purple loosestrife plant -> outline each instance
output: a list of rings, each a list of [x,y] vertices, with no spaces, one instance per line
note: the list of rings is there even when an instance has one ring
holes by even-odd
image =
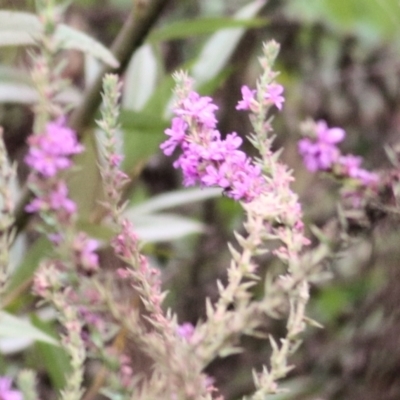
[[[65,329],[65,333],[62,337],[62,343],[70,358],[72,368],[65,387],[61,393],[61,399],[66,400],[75,400],[81,397],[85,356],[86,350],[83,338],[83,325],[79,311],[84,298],[83,293],[85,286],[83,274],[92,273],[98,269],[97,242],[76,229],[77,213],[76,204],[69,198],[67,186],[60,173],[72,167],[72,156],[81,152],[83,148],[77,141],[76,133],[65,125],[65,119],[61,118],[47,124],[44,131],[33,134],[28,140],[29,149],[25,161],[31,168],[31,173],[28,179],[28,185],[36,197],[26,207],[26,211],[37,214],[41,217],[40,230],[45,231],[54,248],[54,258],[45,260],[40,265],[34,280],[33,291],[52,305],[58,311],[58,319]]]
[[[285,376],[292,367],[287,364],[289,355],[298,347],[300,334],[305,328],[305,308],[309,295],[308,276],[315,267],[314,263],[307,264],[303,259],[303,247],[310,242],[304,235],[301,207],[296,196],[289,187],[293,178],[287,167],[278,160],[279,154],[272,151],[273,140],[270,111],[273,106],[281,110],[284,102],[283,87],[275,81],[277,74],[270,69],[278,52],[278,46],[274,41],[264,45],[264,54],[260,61],[264,72],[257,83],[257,90],[242,86],[242,97],[236,109],[250,111],[250,118],[254,131],[249,138],[261,155],[255,164],[239,148],[242,142],[236,133],[228,134],[224,141],[216,127],[215,106],[209,97],[202,97],[192,90],[193,82],[183,73],[175,73],[177,100],[173,108],[174,116],[171,127],[165,131],[170,138],[160,146],[165,155],[171,155],[177,147],[182,152],[173,166],[182,170],[184,185],[220,186],[229,197],[241,202],[246,214],[245,228],[248,236],[235,235],[243,250],[239,251],[230,245],[232,260],[228,273],[228,283],[225,287],[218,281],[219,299],[214,305],[207,303],[207,320],[195,327],[188,343],[193,347],[194,353],[205,367],[216,357],[238,351],[235,346],[241,333],[255,334],[262,325],[263,315],[276,316],[277,309],[286,304],[289,310],[286,338],[282,339],[280,345],[271,340],[273,350],[270,368],[265,368],[261,374],[254,373],[256,391],[251,398],[255,400],[264,399],[265,395],[280,391],[276,381]],[[281,244],[272,252],[287,265],[287,274],[268,278],[264,298],[259,301],[253,301],[249,289],[259,280],[255,256],[268,251],[265,246],[269,240],[278,240]],[[178,331],[183,332],[183,325]]]
[[[169,313],[165,314],[161,305],[165,295],[162,291],[159,271],[151,266],[146,258],[140,252],[140,243],[131,223],[121,215],[124,207],[120,203],[121,190],[127,176],[119,169],[119,163],[112,162],[121,158],[116,154],[115,141],[115,133],[118,126],[118,99],[121,91],[116,75],[106,75],[103,82],[103,101],[102,118],[98,123],[105,134],[103,150],[105,159],[109,160],[101,168],[106,198],[105,204],[117,233],[112,242],[113,249],[126,266],[117,271],[120,278],[135,289],[140,298],[144,308],[148,324],[144,324],[138,313],[138,309],[128,304],[124,306],[112,300],[106,290],[101,291],[115,319],[121,323],[140,347],[153,361],[152,373],[148,380],[135,389],[137,399],[211,399],[210,392],[211,388],[206,377],[202,372],[202,364],[195,358],[185,338],[181,335],[175,318]],[[202,112],[202,120],[212,125],[213,116],[207,108],[213,109],[207,99],[187,106],[189,113]],[[124,367],[129,368],[128,362]],[[111,187],[113,181],[115,186]]]

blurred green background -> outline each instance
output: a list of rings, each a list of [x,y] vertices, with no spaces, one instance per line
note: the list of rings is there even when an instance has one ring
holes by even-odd
[[[234,241],[232,229],[241,230],[242,208],[213,190],[186,190],[181,187],[179,174],[172,168],[172,162],[161,154],[158,147],[164,138],[163,130],[169,125],[173,70],[184,68],[196,79],[196,87],[202,94],[213,95],[218,106],[219,128],[223,133],[235,131],[244,137],[250,128],[246,115],[235,111],[242,84],[254,85],[260,71],[257,59],[264,41],[274,39],[282,45],[276,67],[281,73],[278,79],[285,87],[286,101],[284,111],[275,117],[276,147],[284,147],[282,158],[295,172],[294,188],[300,195],[307,225],[327,229],[337,221],[337,206],[340,198],[338,185],[326,178],[309,174],[303,166],[296,150],[300,124],[305,118],[326,119],[330,125],[343,127],[348,133],[343,150],[364,156],[366,167],[381,170],[390,166],[384,147],[396,147],[400,137],[400,4],[397,0],[271,0],[267,2],[235,0],[170,0],[122,76],[124,84],[121,121],[121,149],[125,155],[124,168],[133,180],[125,198],[130,202],[127,212],[146,244],[146,253],[163,272],[165,286],[170,292],[166,303],[178,313],[179,320],[194,323],[204,315],[204,299],[217,296],[215,279],[223,279],[229,260],[226,241]],[[303,345],[293,359],[295,368],[284,384],[291,392],[271,399],[334,400],[400,400],[400,271],[399,220],[395,213],[377,221],[368,221],[339,241],[336,255],[326,263],[327,279],[313,286],[309,315],[324,324],[324,329],[308,329]],[[7,46],[0,51],[0,125],[4,126],[7,146],[12,160],[21,161],[32,122],[31,106],[36,98],[28,75],[29,61],[23,48]],[[72,195],[80,206],[80,226],[91,234],[105,240],[111,233],[98,222],[98,201],[102,195],[96,159],[99,146],[94,122],[85,132],[84,141],[88,151],[76,160],[82,171],[69,180]],[[109,48],[137,0],[80,0],[66,8],[65,23],[86,32]],[[243,338],[244,353],[213,362],[208,371],[227,399],[237,399],[252,389],[251,368],[268,361],[269,347],[263,341]],[[55,327],[33,316],[32,300],[25,290],[39,259],[46,253],[48,246],[43,240],[30,245],[28,235],[22,235],[13,252],[15,271],[10,291],[9,310],[27,313],[35,325],[51,334]],[[23,355],[4,342],[0,359],[0,374],[24,363],[39,370],[39,383],[46,387],[48,379],[59,389],[63,382],[63,352],[45,343],[37,344]],[[70,51],[64,55],[68,61],[65,74],[73,83],[65,95],[68,100],[78,105],[100,70],[99,63],[92,55]],[[0,8],[17,11],[33,11],[33,1],[0,0]],[[282,333],[285,326],[279,321],[269,321],[266,328],[275,335]],[[274,268],[274,260],[268,256],[259,260],[263,270]],[[26,173],[22,164],[19,168],[19,183],[22,187]],[[246,143],[246,150],[252,154],[252,147]]]

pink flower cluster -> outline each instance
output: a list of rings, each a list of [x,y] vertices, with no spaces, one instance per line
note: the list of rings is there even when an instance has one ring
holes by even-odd
[[[26,164],[31,167],[36,174],[31,176],[31,182],[36,187],[37,195],[24,209],[29,213],[53,211],[67,219],[76,211],[76,205],[68,196],[68,188],[64,181],[57,179],[49,179],[56,176],[59,171],[69,168],[72,164],[71,159],[72,156],[83,151],[83,147],[78,142],[75,132],[69,128],[64,123],[64,118],[48,123],[43,133],[31,135],[28,139],[29,150],[25,160]]]
[[[285,100],[283,96],[282,96],[284,89],[282,85],[276,83],[272,83],[265,88],[263,99],[266,105],[275,105],[281,111]],[[244,85],[241,89],[242,96],[242,100],[239,101],[236,107],[237,110],[251,110],[257,112],[259,105],[255,98],[256,94],[256,90],[251,90],[248,86]]]
[[[336,146],[345,138],[345,131],[341,128],[335,127],[330,129],[325,121],[320,121],[315,124],[315,138],[304,138],[299,141],[298,148],[307,169],[312,172],[319,171],[325,171],[332,172],[338,176],[351,178],[357,180],[366,186],[376,182],[378,178],[377,175],[361,168],[362,158],[352,155],[342,155],[340,149]]]
[[[76,205],[68,196],[68,189],[65,182],[57,182],[53,185],[53,189],[47,193],[44,193],[43,196],[34,198],[25,208],[26,211],[30,213],[51,211],[58,212],[65,214],[67,217],[75,213],[76,209]]]
[[[214,186],[221,187],[227,196],[237,200],[252,201],[266,186],[259,167],[253,164],[243,151],[239,150],[243,140],[234,132],[227,135],[225,139],[221,139],[221,134],[216,128],[217,120],[214,113],[218,108],[212,101],[211,97],[204,97],[191,90],[186,97],[180,100],[174,110],[175,116],[172,121],[172,126],[164,132],[170,137],[160,146],[164,153],[169,156],[179,146],[183,153],[173,164],[175,168],[181,168],[183,175],[184,186],[192,186],[198,183],[203,186],[209,187]]]
[[[33,172],[29,179],[30,186],[36,195],[34,199],[26,206],[25,210],[30,213],[39,212],[50,217],[60,227],[64,228],[71,223],[73,215],[78,211],[75,202],[69,198],[67,185],[57,174],[62,170],[72,167],[72,156],[83,151],[83,146],[79,144],[75,132],[65,125],[65,120],[61,118],[56,121],[48,123],[44,132],[30,136],[28,140],[29,150],[25,160],[26,164],[32,168]],[[72,244],[77,265],[85,270],[92,271],[98,267],[98,257],[95,251],[98,245],[96,241],[88,237],[83,233],[79,233]],[[54,244],[59,245],[64,241],[63,229],[58,229],[57,233],[49,233],[48,237]]]
[[[48,123],[46,129],[43,133],[33,135],[28,138],[29,151],[25,159],[26,164],[46,178],[53,177],[61,170],[71,167],[71,156],[81,152],[83,148],[77,141],[76,135],[74,131],[64,125],[64,119],[59,120]]]

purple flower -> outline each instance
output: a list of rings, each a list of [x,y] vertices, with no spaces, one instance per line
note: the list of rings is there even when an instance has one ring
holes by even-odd
[[[80,232],[74,241],[74,248],[78,264],[82,266],[85,270],[92,271],[98,268],[99,259],[95,251],[98,247],[98,243],[95,239],[90,239],[84,232]]]
[[[171,137],[168,140],[161,144],[160,147],[163,151],[165,155],[170,156],[173,152],[177,146],[181,145],[185,138],[185,134],[188,126],[186,122],[181,118],[176,117],[172,119],[172,124],[171,128],[165,129],[165,134]]]
[[[335,146],[327,143],[321,142],[314,142],[306,138],[299,141],[298,147],[299,151],[303,158],[306,167],[310,172],[314,172],[318,170],[324,171],[329,169],[333,163],[337,161],[340,155],[339,149]]]
[[[76,135],[74,131],[64,125],[63,119],[58,120],[47,124],[45,132],[33,135],[28,138],[28,143],[30,147],[29,151],[25,158],[26,164],[46,178],[56,175],[58,171],[71,167],[70,157],[80,152],[84,149],[77,141]]]
[[[183,182],[185,186],[192,186],[196,184],[200,178],[201,165],[202,161],[201,153],[203,149],[201,146],[195,143],[190,143],[186,146],[182,147],[183,152],[181,156],[173,163],[174,168],[181,168],[183,175]]]
[[[189,341],[192,336],[194,332],[194,326],[190,323],[186,322],[177,327],[177,334],[181,337],[188,341]]]
[[[55,190],[49,194],[49,202],[51,209],[56,211],[59,210],[65,210],[69,214],[73,214],[76,210],[76,204],[72,200],[68,198],[68,189],[65,182],[58,182]]]
[[[235,132],[228,134],[225,140],[219,140],[219,134],[214,136],[215,139],[210,141],[208,146],[204,147],[201,152],[201,157],[207,160],[221,161],[235,153],[236,151],[241,145],[243,141],[237,134],[238,133]]]
[[[211,164],[207,165],[204,175],[201,177],[201,181],[204,185],[209,187],[212,186],[218,186],[224,189],[230,188],[231,182],[227,178],[230,171],[227,163],[224,163],[220,165]]]
[[[11,387],[12,383],[12,379],[8,377],[0,377],[0,399],[3,400],[23,400],[23,397],[21,392],[16,390],[12,390]]]
[[[343,174],[352,178],[358,180],[363,184],[367,186],[371,184],[376,183],[378,179],[378,175],[374,173],[368,171],[360,167],[362,162],[362,158],[357,156],[351,155],[347,155],[345,156],[341,156],[338,161],[338,164],[344,169]]]
[[[63,210],[69,215],[72,215],[76,210],[76,204],[72,200],[68,198],[68,189],[64,181],[60,181],[53,186],[52,190],[42,197],[38,197],[33,199],[25,208],[26,212],[33,213],[48,210],[58,211]]]
[[[226,195],[237,200],[252,201],[265,187],[265,182],[260,169],[252,164],[243,151],[239,150],[243,140],[235,132],[228,134],[223,141],[219,131],[215,129],[216,121],[214,113],[217,108],[209,97],[202,97],[195,92],[191,91],[186,98],[180,101],[174,112],[178,117],[173,118],[171,128],[165,131],[170,138],[160,146],[166,155],[171,155],[175,148],[179,146],[183,152],[175,162],[173,166],[182,170],[184,186],[191,186],[198,184],[209,187],[214,186],[221,187]],[[242,93],[249,102],[253,92],[244,86]]]
[[[71,162],[68,157],[58,155],[45,152],[45,151],[40,148],[35,147],[31,147],[25,159],[26,164],[41,174],[46,178],[54,176],[60,170],[69,168],[71,166]]]
[[[43,210],[47,208],[47,202],[40,198],[34,198],[30,203],[26,205],[25,210],[26,212],[31,213],[35,213]]]
[[[270,102],[276,106],[279,110],[282,110],[283,103],[285,100],[282,94],[284,90],[283,86],[279,84],[273,83],[269,85],[268,85],[264,94],[264,99]]]
[[[346,135],[345,131],[341,128],[337,127],[332,128],[328,128],[327,123],[322,120],[317,122],[316,129],[316,133],[318,141],[323,142],[329,144],[336,144],[342,141]]]
[[[341,156],[338,160],[339,165],[342,166],[345,171],[346,175],[353,177],[357,174],[359,169],[362,162],[362,158],[358,156],[351,155],[347,155],[345,156]]]
[[[248,86],[244,85],[241,89],[242,96],[242,100],[239,101],[236,107],[237,110],[249,110],[251,109],[251,105],[255,102],[254,95],[255,97],[256,90],[251,90]]]
[[[339,142],[343,140],[345,133],[343,129],[339,128],[328,128],[328,127],[325,121],[319,121],[316,125],[316,136],[315,140],[307,138],[300,140],[298,146],[299,152],[302,156],[307,169],[312,172],[319,170],[329,170],[335,162],[337,162],[340,156],[340,152],[336,145]]]
[[[363,185],[368,186],[376,183],[378,179],[378,175],[370,172],[360,167],[362,162],[362,157],[351,155],[342,155],[336,144],[343,140],[345,136],[345,131],[340,128],[329,128],[325,121],[319,121],[315,126],[315,139],[305,138],[299,141],[298,148],[307,169],[312,172],[319,170],[326,171],[332,171],[337,176],[344,178],[348,177],[357,180]]]
[[[202,96],[193,91],[189,93],[188,97],[183,100],[180,106],[174,110],[176,115],[181,117],[186,116],[190,118],[200,124],[206,127],[212,129],[216,127],[217,121],[215,116],[215,112],[218,108],[212,101],[212,97]]]

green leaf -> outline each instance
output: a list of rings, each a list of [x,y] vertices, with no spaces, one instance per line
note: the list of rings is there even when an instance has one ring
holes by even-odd
[[[153,42],[181,39],[198,35],[214,33],[214,32],[225,28],[256,28],[264,26],[267,24],[267,19],[263,18],[241,19],[234,19],[227,17],[222,17],[220,18],[201,18],[194,20],[187,20],[175,22],[170,24],[165,27],[155,30],[148,36],[148,41],[154,43]]]
[[[40,359],[43,363],[50,377],[53,386],[58,391],[64,388],[66,379],[65,378],[70,368],[70,361],[66,352],[62,346],[58,347],[55,347],[46,343],[41,342],[37,342],[35,347],[39,354],[38,353]],[[41,331],[45,332],[50,336],[57,337],[57,332],[53,325],[40,319],[36,316],[32,316],[32,321],[35,326],[41,329]]]
[[[91,55],[109,65],[115,68],[119,66],[119,62],[111,52],[104,46],[96,40],[84,33],[64,24],[60,24],[57,28],[55,35],[55,38],[63,49],[75,49]]]
[[[198,86],[212,79],[222,71],[226,66],[240,40],[246,31],[247,27],[239,27],[237,28],[230,28],[221,30],[212,35],[210,39],[205,44],[196,62],[190,71]],[[264,6],[265,2],[263,1],[255,0],[241,9],[235,14],[234,19],[239,20],[251,20],[260,10]]]
[[[16,290],[18,291],[24,288],[33,276],[38,266],[40,261],[51,249],[51,245],[49,241],[43,237],[41,237],[30,247],[22,262],[16,269],[13,273],[6,293],[9,295],[12,291]]]
[[[122,102],[123,108],[138,111],[142,109],[151,96],[156,87],[157,77],[157,61],[150,45],[147,44],[140,47],[134,54],[128,66],[125,76],[125,82],[123,91]]]
[[[0,337],[22,338],[32,340],[44,342],[50,344],[54,346],[58,346],[58,341],[46,334],[39,329],[32,325],[28,320],[16,317],[4,311],[0,311]]]
[[[221,195],[221,189],[215,188],[207,188],[201,189],[195,188],[197,189],[191,189],[177,190],[172,192],[159,195],[137,206],[131,207],[129,210],[129,215],[133,217],[152,213],[171,208],[193,203],[199,201],[203,201],[211,198],[220,197]]]
[[[9,46],[30,45],[35,44],[35,41],[43,31],[43,27],[37,16],[33,14],[22,12],[0,10],[0,46]]]
[[[397,0],[375,0],[371,1],[355,0],[292,0],[286,4],[286,12],[290,18],[298,20],[302,22],[311,23],[321,22],[325,24],[335,31],[339,35],[356,35],[362,40],[364,44],[376,46],[379,41],[395,40],[399,44],[400,22],[400,8]]]
[[[164,129],[168,126],[168,122],[162,119],[155,114],[153,115],[146,112],[138,112],[123,110],[121,113],[120,121],[124,132],[124,146],[125,156],[123,169],[127,171],[131,170],[139,163],[144,161],[158,150],[160,144],[164,137]]]
[[[36,102],[38,98],[37,93],[33,88],[28,85],[20,83],[14,83],[0,82],[0,103],[12,103],[31,104]]]
[[[93,135],[84,135],[83,144],[85,147],[85,151],[77,155],[74,159],[74,164],[77,169],[77,173],[73,171],[68,177],[68,182],[70,197],[77,203],[80,216],[85,219],[90,219],[90,217],[98,205],[98,202],[102,200],[103,192],[102,182],[97,161],[97,152],[96,141]]]
[[[7,46],[32,45],[36,44],[38,40],[44,31],[43,25],[36,15],[24,12],[8,11],[0,10],[0,46]],[[119,64],[115,57],[107,48],[97,41],[84,33],[64,24],[59,24],[56,29],[55,35],[55,39],[60,47],[64,49],[75,49],[92,55],[112,67],[117,67]]]
[[[187,218],[174,214],[161,214],[145,215],[139,216],[130,214],[129,208],[124,215],[133,223],[136,232],[141,240],[152,243],[159,242],[164,242],[179,239],[190,234],[199,233],[204,232],[204,225],[192,219]]]
[[[139,112],[128,110],[122,109],[120,115],[120,120],[121,126],[124,130],[142,132],[153,132],[158,130],[163,131],[166,127],[168,125],[168,121],[166,121],[160,117],[154,116],[153,114],[146,112]]]
[[[15,66],[10,66],[2,64],[0,64],[0,81],[5,81],[9,83],[21,83],[26,84],[31,86],[32,82],[30,77],[28,73],[22,70],[15,68]]]
[[[168,113],[167,110],[167,106],[169,102],[172,97],[173,89],[175,85],[175,82],[172,76],[169,74],[164,77],[164,78],[158,85],[150,98],[146,104],[145,108],[142,110],[145,112],[153,115],[165,117]]]
[[[112,239],[115,235],[115,231],[111,228],[107,226],[94,223],[87,220],[79,219],[77,222],[77,228],[81,231],[85,232],[91,237],[100,240],[104,241],[108,241]]]

